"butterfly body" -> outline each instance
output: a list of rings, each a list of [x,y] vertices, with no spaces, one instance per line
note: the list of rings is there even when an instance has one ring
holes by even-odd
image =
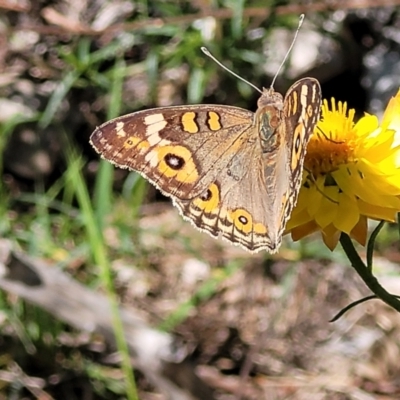
[[[170,196],[182,215],[200,229],[216,237],[220,236],[253,252],[265,249],[270,252],[277,252],[288,219],[296,202],[301,183],[303,164],[307,144],[318,119],[321,99],[320,87],[315,79],[305,78],[292,85],[285,97],[271,89],[265,89],[258,102],[258,110],[254,113],[240,108],[222,105],[197,105],[166,107],[140,111],[114,119],[98,127],[91,136],[91,144],[104,158],[122,168],[128,168],[139,172],[165,195]]]

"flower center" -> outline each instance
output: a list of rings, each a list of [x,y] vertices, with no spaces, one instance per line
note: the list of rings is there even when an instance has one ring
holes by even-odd
[[[311,173],[315,177],[328,174],[338,169],[339,166],[354,161],[353,153],[353,147],[350,141],[336,141],[327,137],[322,133],[315,132],[308,145],[307,152],[304,164],[305,169]]]

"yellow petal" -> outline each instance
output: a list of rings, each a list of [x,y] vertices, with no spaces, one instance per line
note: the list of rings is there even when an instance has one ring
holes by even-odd
[[[362,216],[357,224],[353,229],[350,236],[354,239],[360,244],[364,246],[365,246],[366,242],[368,229],[368,225],[367,218],[363,217]]]
[[[392,129],[400,131],[400,89],[395,96],[390,99],[383,116],[381,126],[383,130],[388,129]]]
[[[339,193],[338,218],[335,219],[334,226],[339,230],[349,234],[360,219],[360,215],[358,205],[356,199],[348,196],[344,193]]]
[[[355,124],[354,129],[355,133],[356,132],[357,136],[361,136],[368,135],[377,129],[379,125],[379,122],[377,117],[373,115],[366,114]]]
[[[398,210],[396,209],[377,206],[363,201],[364,200],[358,199],[358,205],[360,213],[366,217],[378,220],[383,220],[391,222],[395,222],[396,220]]]
[[[323,196],[320,191],[323,190],[325,179],[324,177],[319,177],[315,183],[311,187],[308,192],[307,212],[312,218],[317,213],[320,208]]]
[[[365,179],[365,177],[359,169],[357,165],[352,164],[348,164],[345,170],[343,167],[340,171],[336,171],[332,174],[339,187],[347,194],[350,196],[355,196],[360,198],[366,202],[376,205],[385,206],[392,208],[398,208],[400,211],[400,201],[397,197],[384,195],[379,193],[374,186],[372,180]]]
[[[291,230],[291,236],[293,241],[297,241],[303,238],[304,237],[309,235],[318,230],[318,225],[313,221],[309,221],[309,222],[303,225],[297,227]]]
[[[331,225],[322,230],[322,237],[325,245],[332,251],[334,250],[338,243],[340,236],[340,231],[335,228]]]
[[[336,186],[324,187],[324,195],[322,198],[322,202],[320,207],[318,211],[315,215],[315,220],[318,225],[322,228],[326,227],[333,222],[336,218],[338,210],[338,189]]]

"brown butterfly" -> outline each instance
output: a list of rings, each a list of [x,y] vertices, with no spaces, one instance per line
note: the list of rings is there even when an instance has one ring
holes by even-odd
[[[157,108],[135,112],[109,121],[97,128],[91,136],[91,143],[99,154],[117,166],[137,171],[153,184],[164,194],[171,197],[181,214],[198,228],[216,237],[220,236],[253,252],[265,249],[271,253],[276,252],[281,243],[286,224],[296,203],[302,179],[303,164],[308,143],[319,117],[321,90],[318,81],[312,78],[305,78],[293,83],[284,97],[271,88],[262,90],[256,113],[240,108],[223,105],[192,105]]]

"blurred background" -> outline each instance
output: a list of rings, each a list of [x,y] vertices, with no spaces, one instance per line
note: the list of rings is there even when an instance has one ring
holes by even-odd
[[[91,315],[98,325],[102,310],[93,303],[72,304],[76,281],[83,290],[109,298],[139,317],[149,326],[167,333],[185,353],[180,359],[164,365],[159,375],[183,389],[194,399],[395,399],[400,397],[400,319],[396,312],[376,300],[358,306],[336,322],[328,321],[347,304],[369,294],[339,247],[331,253],[317,236],[294,243],[287,237],[278,255],[263,253],[253,255],[195,230],[183,220],[169,201],[135,173],[113,168],[96,154],[88,142],[91,132],[106,120],[131,112],[152,107],[200,103],[223,104],[255,110],[259,93],[223,70],[199,50],[205,45],[222,63],[259,88],[269,87],[294,37],[300,14],[306,15],[295,46],[276,81],[275,89],[283,94],[295,80],[310,75],[320,81],[324,98],[345,101],[360,117],[366,112],[381,116],[390,97],[400,88],[400,1],[248,1],[240,0],[148,1],[100,0],[25,1],[0,0],[0,155],[1,159],[0,216],[1,249],[10,248],[29,258],[17,261],[25,266],[37,259],[70,278],[54,292],[57,280],[32,280],[25,268],[2,271],[0,299],[0,399],[128,399],[126,376],[112,340],[100,330],[83,324]],[[378,238],[374,263],[376,276],[389,291],[400,292],[398,226],[386,226]],[[134,363],[138,395],[141,400],[176,398],[150,372]],[[9,278],[30,288],[17,292]]]

